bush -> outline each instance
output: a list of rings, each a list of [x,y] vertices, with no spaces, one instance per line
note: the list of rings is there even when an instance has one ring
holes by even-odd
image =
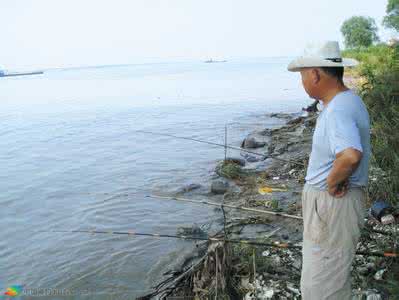
[[[387,14],[384,18],[383,23],[387,28],[391,28],[395,30],[399,31],[399,0],[388,0],[388,4],[386,10]]]
[[[379,197],[384,196],[393,203],[398,203],[399,187],[399,64],[399,47],[389,47],[385,45],[378,45],[360,50],[350,50],[344,51],[343,55],[357,59],[361,62],[357,70],[360,76],[364,78],[364,82],[359,88],[359,92],[367,106],[370,114],[372,130],[371,131],[372,155],[371,163],[373,167],[383,170],[387,176],[387,180],[381,180],[378,195]],[[381,195],[382,191],[385,191],[385,195]]]

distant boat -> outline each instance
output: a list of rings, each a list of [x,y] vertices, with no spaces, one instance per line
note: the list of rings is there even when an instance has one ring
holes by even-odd
[[[2,70],[0,70],[0,77],[6,77],[17,76],[34,75],[42,74],[44,73],[43,71],[39,71],[23,72],[6,72]]]
[[[208,63],[223,63],[228,61],[226,60],[213,60],[212,58],[203,62]]]

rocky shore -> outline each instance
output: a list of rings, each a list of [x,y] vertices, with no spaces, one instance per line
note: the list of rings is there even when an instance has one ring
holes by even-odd
[[[301,196],[314,128],[318,114],[305,112],[300,114],[268,114],[265,118],[285,119],[285,124],[276,128],[253,131],[242,141],[240,156],[227,158],[217,164],[209,190],[209,198],[217,199],[220,204],[263,210],[287,214],[294,217],[275,216],[259,212],[251,212],[223,207],[214,208],[221,212],[220,231],[216,234],[211,236],[201,228],[185,229],[184,234],[197,234],[220,239],[252,241],[270,246],[254,246],[246,243],[214,242],[202,242],[197,244],[198,253],[187,259],[178,270],[167,272],[167,279],[154,287],[154,292],[139,299],[164,299],[168,297],[186,297],[182,299],[300,299],[299,285],[301,264],[302,221],[294,218],[301,215]],[[387,258],[367,255],[357,255],[353,268],[354,294],[358,294],[358,299],[386,299],[381,289],[375,289],[381,281],[388,264]],[[369,219],[367,226],[368,230],[362,236],[359,248],[365,252],[389,247],[393,242],[395,227],[375,230],[379,223]],[[197,186],[183,188],[178,195],[190,197]]]
[[[300,202],[305,170],[310,152],[312,135],[317,115],[304,113],[296,114],[286,114],[279,113],[266,115],[265,118],[274,118],[285,120],[286,124],[276,128],[250,132],[242,142],[242,151],[239,156],[220,161],[216,166],[209,189],[209,197],[224,204],[300,215]],[[210,298],[227,299],[227,294],[230,299],[255,299],[256,294],[262,293],[268,296],[281,293],[289,298],[299,294],[300,251],[266,247],[251,247],[244,244],[216,243],[198,243],[198,255],[188,258],[179,271],[170,271],[168,279],[156,286],[153,294],[141,297],[141,299],[162,298],[168,296],[184,296],[188,299],[206,299]],[[222,230],[214,236],[232,239],[242,239],[263,242],[278,242],[300,245],[301,237],[301,221],[259,213],[223,208],[217,208],[224,217],[220,222]],[[176,196],[189,197],[199,187],[194,184],[179,190]],[[260,193],[258,189],[265,188],[277,189],[270,193]],[[271,284],[267,292],[263,287]],[[199,230],[194,227],[191,233]],[[254,265],[257,270],[254,276]]]

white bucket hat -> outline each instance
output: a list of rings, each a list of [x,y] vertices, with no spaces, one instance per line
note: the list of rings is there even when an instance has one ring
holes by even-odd
[[[340,49],[338,41],[328,41],[319,45],[310,45],[304,50],[304,55],[297,58],[291,62],[288,66],[288,71],[295,72],[300,71],[300,69],[310,67],[352,67],[358,65],[358,61],[354,59],[348,58],[342,58]]]

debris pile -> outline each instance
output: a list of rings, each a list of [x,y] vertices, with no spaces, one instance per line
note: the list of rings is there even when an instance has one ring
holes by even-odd
[[[299,299],[300,294],[299,285],[301,262],[301,257],[300,250],[282,249],[278,248],[262,249],[245,248],[241,247],[241,249],[235,248],[235,257],[240,257],[237,263],[233,266],[234,276],[240,279],[239,285],[243,299]]]
[[[355,295],[365,296],[358,299],[390,299],[389,296],[393,294],[399,295],[399,280],[398,276],[399,272],[398,252],[399,232],[399,224],[384,225],[370,215],[367,220],[358,245],[358,250],[369,254],[377,252],[382,252],[384,256],[380,257],[369,255],[356,255],[353,264],[352,274],[354,290]]]

